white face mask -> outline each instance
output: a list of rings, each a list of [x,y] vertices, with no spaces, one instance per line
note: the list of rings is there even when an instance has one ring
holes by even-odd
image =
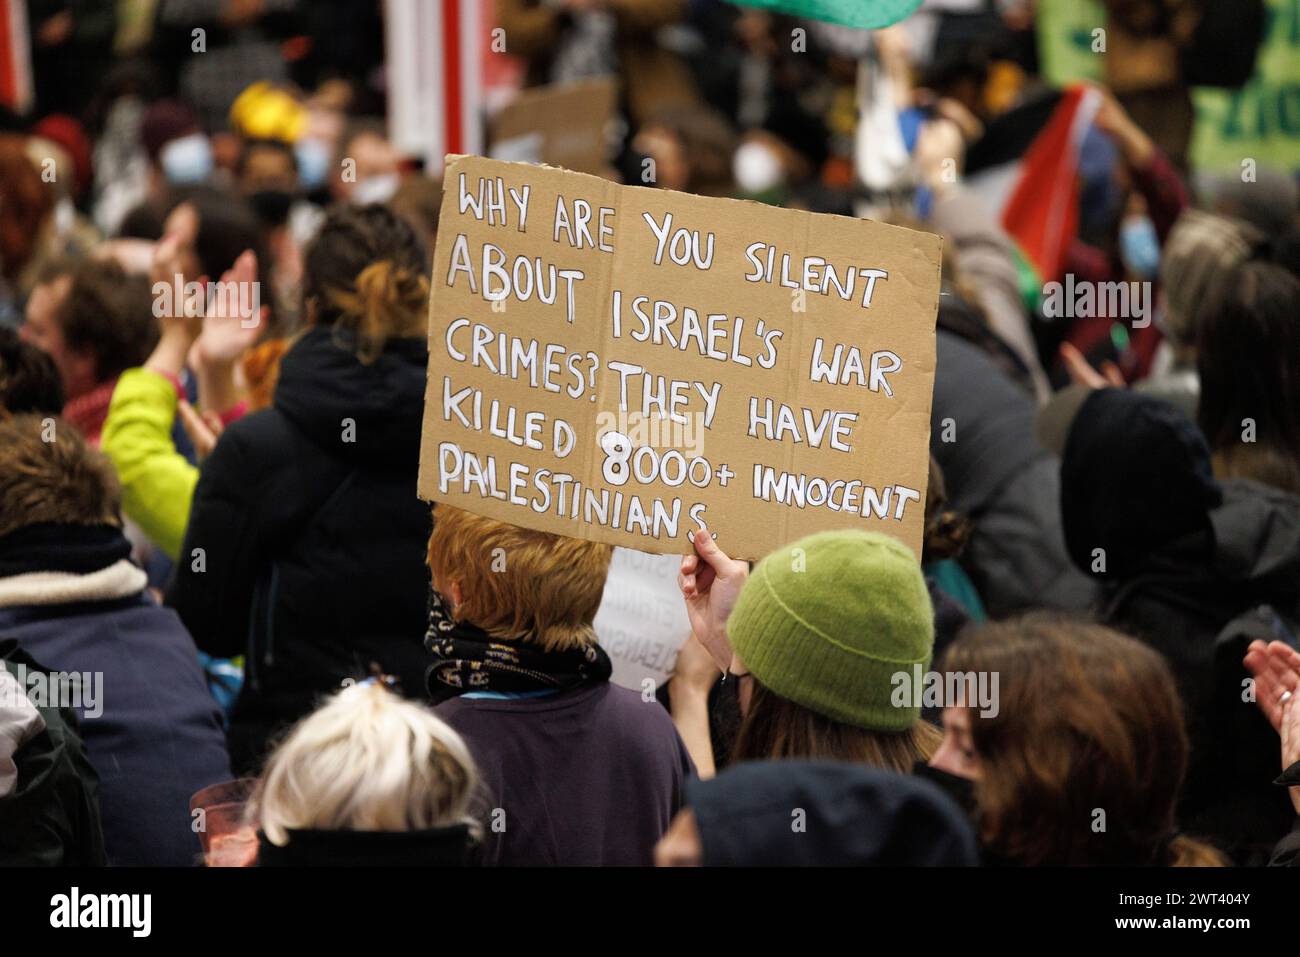
[[[60,236],[68,235],[76,226],[76,206],[69,197],[61,197],[57,202],[54,209],[54,221],[56,234]]]
[[[783,184],[784,174],[780,160],[772,150],[764,144],[750,141],[739,147],[733,157],[733,176],[741,192],[748,195],[754,195],[766,192]]]
[[[160,153],[160,163],[167,181],[174,185],[190,185],[204,182],[212,174],[213,162],[211,145],[206,135],[199,131],[166,143]]]
[[[376,203],[387,203],[395,194],[399,185],[399,176],[394,173],[369,177],[356,183],[351,200],[354,205],[366,205]]]

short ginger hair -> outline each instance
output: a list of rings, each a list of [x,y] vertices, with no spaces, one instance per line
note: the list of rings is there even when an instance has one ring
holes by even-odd
[[[526,641],[553,651],[583,647],[596,643],[592,623],[600,605],[612,555],[612,546],[526,529],[440,503],[433,511],[433,531],[429,540],[428,561],[435,580],[458,583],[462,592],[462,600],[455,610],[455,618],[475,624],[495,638]]]
[[[121,489],[113,467],[104,455],[89,445],[75,427],[57,418],[27,414],[0,421],[0,537],[30,525],[46,523],[81,525],[120,525]]]

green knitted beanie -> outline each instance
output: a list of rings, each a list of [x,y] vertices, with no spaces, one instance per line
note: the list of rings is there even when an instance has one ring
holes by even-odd
[[[774,693],[833,720],[870,730],[899,731],[909,728],[919,719],[920,701],[907,708],[891,704],[895,674],[905,672],[910,683],[915,664],[927,670],[933,647],[933,610],[921,569],[914,555],[898,541],[875,532],[836,531],[814,534],[772,552],[757,565],[742,591],[726,626],[732,648],[755,678]]]

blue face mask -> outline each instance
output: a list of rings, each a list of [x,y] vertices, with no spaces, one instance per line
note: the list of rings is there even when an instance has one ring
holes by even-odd
[[[1143,217],[1125,219],[1121,226],[1119,238],[1121,259],[1130,273],[1142,280],[1152,280],[1156,276],[1160,261],[1160,247],[1155,228],[1150,219]]]
[[[330,148],[319,139],[305,138],[295,143],[294,150],[297,162],[300,184],[305,191],[312,192],[325,184],[328,174],[331,161]]]
[[[168,142],[162,149],[159,158],[165,176],[168,182],[174,185],[193,185],[206,181],[211,174],[214,166],[211,145],[208,139],[204,134],[197,132]]]

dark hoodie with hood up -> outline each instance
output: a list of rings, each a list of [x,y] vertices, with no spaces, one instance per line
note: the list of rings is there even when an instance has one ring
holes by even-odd
[[[1300,498],[1248,480],[1214,481],[1207,446],[1197,428],[1177,408],[1154,397],[1109,388],[1092,393],[1079,409],[1070,429],[1061,466],[1061,511],[1067,547],[1075,564],[1102,583],[1101,621],[1142,640],[1166,657],[1177,681],[1186,711],[1191,750],[1179,819],[1184,831],[1211,839],[1241,863],[1260,863],[1294,815],[1284,789],[1270,784],[1278,773],[1278,737],[1246,692],[1248,674],[1241,661],[1247,643],[1238,625],[1259,618],[1271,620],[1284,632],[1300,618]]]
[[[687,804],[693,811],[699,832],[704,866],[971,866],[978,864],[976,839],[969,818],[949,797],[928,781],[847,762],[781,760],[743,763],[730,767],[707,782],[692,778],[687,787]]]
[[[344,679],[367,675],[373,663],[399,679],[406,695],[422,697],[428,657],[423,647],[428,581],[425,559],[431,514],[416,492],[427,352],[424,339],[392,339],[373,363],[362,364],[347,339],[327,328],[308,331],[284,357],[272,407],[234,422],[202,467],[175,582],[168,597],[203,651],[218,656],[245,655],[245,684],[231,716],[228,741],[236,774],[256,769],[273,734],[313,709],[319,696],[337,690]]]

